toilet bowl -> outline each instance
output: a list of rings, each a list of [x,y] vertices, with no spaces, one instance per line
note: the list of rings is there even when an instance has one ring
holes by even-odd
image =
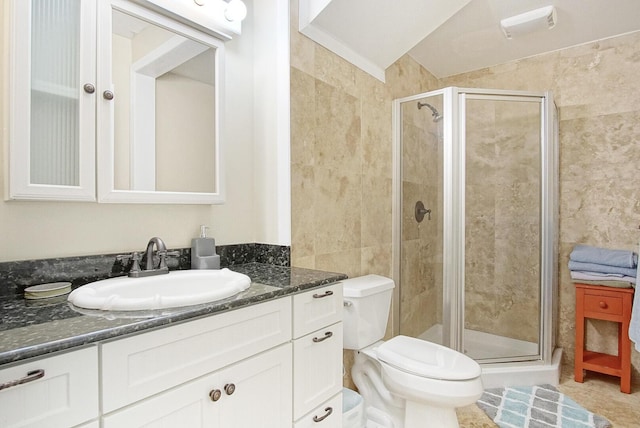
[[[385,342],[380,340],[384,336],[394,282],[390,279],[375,275],[368,275],[343,281],[343,290],[345,301],[343,322],[345,331],[344,348],[355,350],[352,378],[364,400],[366,423],[366,428],[415,428],[429,426],[441,428],[458,427],[455,409],[475,402],[481,395],[483,390],[480,365],[472,359],[452,349],[433,343],[405,336],[397,336]]]

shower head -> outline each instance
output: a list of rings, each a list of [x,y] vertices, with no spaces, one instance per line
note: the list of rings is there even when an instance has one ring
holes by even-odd
[[[438,111],[437,109],[430,104],[425,102],[426,103],[422,103],[418,101],[417,105],[418,109],[422,109],[422,107],[426,107],[430,109],[432,113],[433,121],[436,122],[440,121],[443,117]]]

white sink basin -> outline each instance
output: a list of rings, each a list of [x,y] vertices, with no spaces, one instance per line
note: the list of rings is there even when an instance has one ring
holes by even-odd
[[[114,311],[130,311],[159,309],[186,306],[213,302],[227,298],[247,289],[251,283],[251,279],[246,275],[225,268],[220,270],[193,270],[173,271],[167,274],[139,278],[121,277],[106,279],[87,284],[73,291],[68,297],[68,301],[81,308]]]

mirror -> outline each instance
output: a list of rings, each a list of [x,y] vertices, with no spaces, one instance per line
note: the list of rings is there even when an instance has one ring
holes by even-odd
[[[98,115],[109,119],[102,121],[105,144],[99,144],[99,200],[105,202],[160,203],[223,203],[220,139],[220,102],[222,89],[219,84],[221,77],[223,45],[221,41],[170,19],[134,5],[128,5],[126,10],[116,7],[117,2],[111,1],[110,13],[111,31],[107,54],[110,64],[104,64],[109,76],[102,87],[111,88],[112,98],[105,92],[98,105]],[[110,148],[100,151],[103,146]]]

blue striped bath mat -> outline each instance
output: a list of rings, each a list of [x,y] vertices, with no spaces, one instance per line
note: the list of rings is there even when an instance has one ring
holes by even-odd
[[[607,428],[612,426],[608,420],[585,409],[550,385],[541,385],[537,386],[496,388],[486,390],[476,404],[501,428]]]

